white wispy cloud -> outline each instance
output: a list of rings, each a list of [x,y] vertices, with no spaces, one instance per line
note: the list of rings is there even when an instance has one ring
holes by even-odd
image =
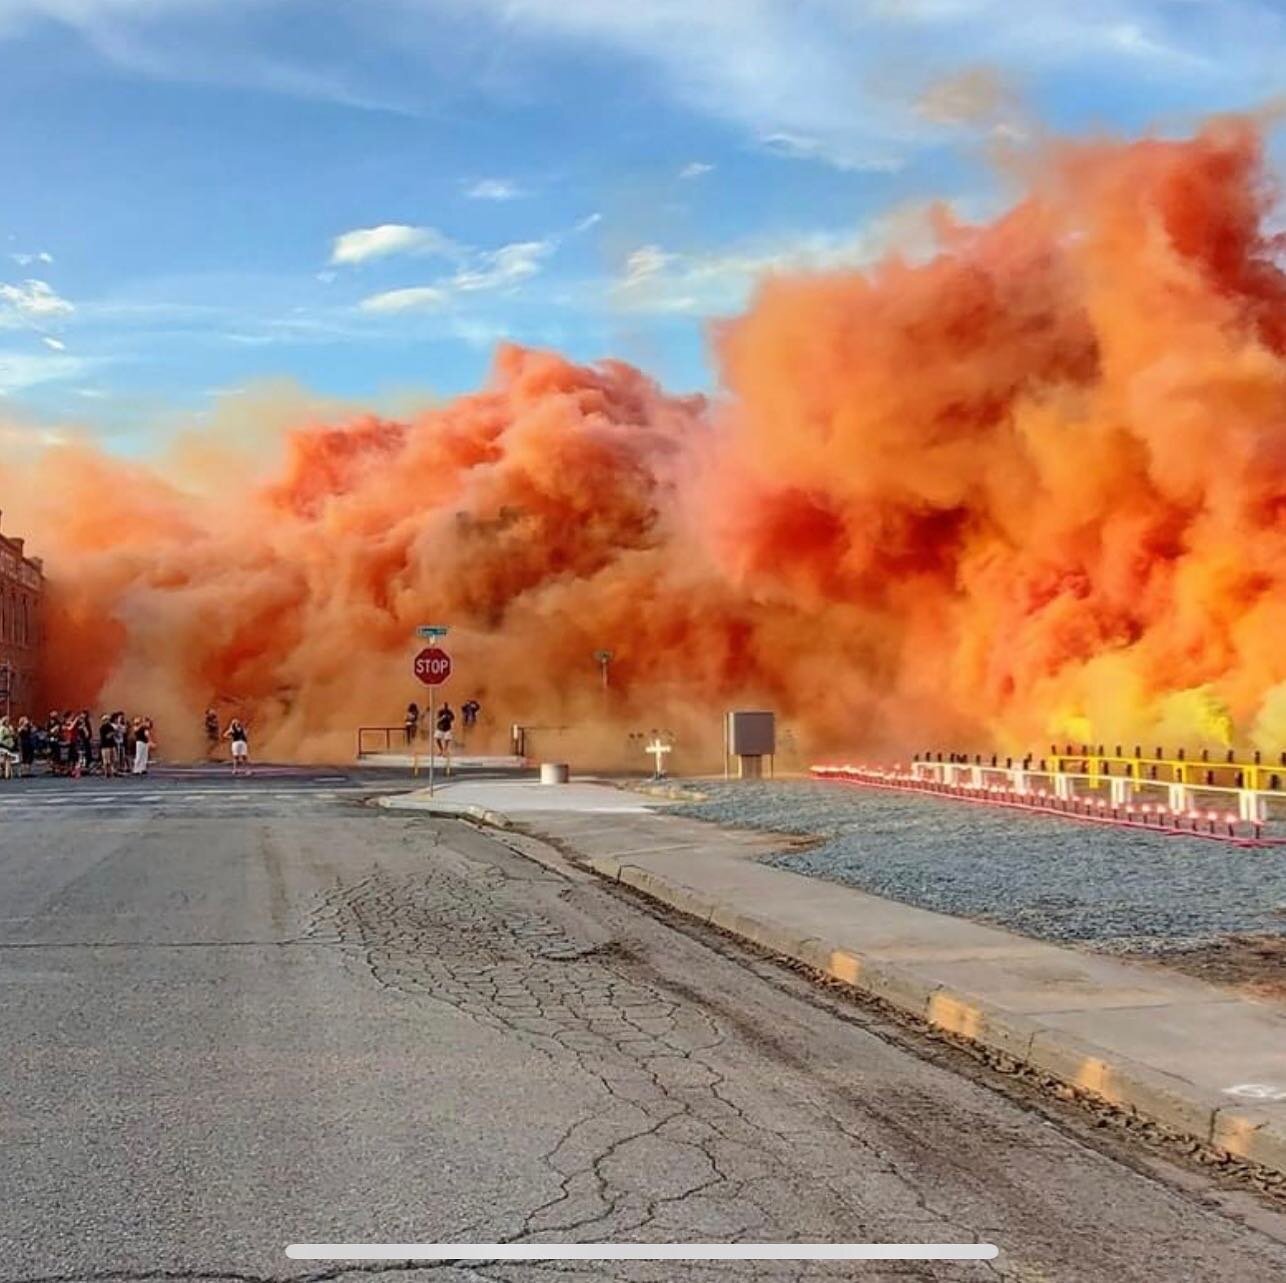
[[[512,180],[500,178],[489,178],[476,181],[467,187],[465,191],[466,198],[502,202],[513,200],[527,195],[526,191]]]
[[[856,230],[799,232],[793,235],[749,240],[725,250],[688,252],[671,251],[655,244],[640,245],[626,256],[618,276],[608,285],[607,298],[614,307],[627,311],[658,314],[677,313],[710,314],[739,309],[758,282],[768,275],[862,267],[874,262],[895,247],[910,259],[929,253],[934,245],[932,222],[927,209],[905,209]]]
[[[80,378],[96,364],[88,359],[63,354],[19,352],[0,349],[0,395],[14,394],[39,385]]]
[[[60,319],[73,313],[75,309],[71,303],[57,294],[47,282],[37,279],[28,279],[16,284],[0,284],[0,325],[11,328],[15,325],[24,323],[37,325]]]
[[[449,0],[457,10],[489,15],[504,38],[576,43],[587,57],[604,50],[646,64],[670,98],[707,115],[731,122],[778,154],[852,170],[887,171],[906,163],[913,152],[941,143],[951,132],[915,112],[918,86],[959,69],[963,58],[1020,77],[1035,68],[1075,73],[1089,86],[1145,77],[1168,80],[1176,76],[1222,100],[1256,98],[1280,86],[1280,68],[1286,60],[1286,23],[1279,0],[1087,0],[1014,6],[1010,0],[722,0],[648,0],[648,4],[568,3],[564,0]]]
[[[596,225],[602,221],[602,214],[598,212],[593,212],[580,220],[573,226],[573,233],[583,233]]]
[[[837,147],[834,142],[822,138],[783,131],[760,135],[758,142],[764,150],[783,157],[802,160],[820,161],[842,171],[861,172],[895,172],[903,167],[905,159],[890,152],[868,153]]]
[[[385,291],[363,298],[358,306],[365,313],[386,314],[440,307],[449,297],[448,291],[434,286],[416,286]]]
[[[42,343],[52,351],[62,352],[66,350],[66,345],[63,341],[47,335],[42,337]]]
[[[54,260],[52,255],[46,251],[36,252],[15,252],[10,254],[10,258],[20,266],[28,266],[34,263],[52,264]]]
[[[503,292],[514,289],[540,272],[546,259],[557,247],[557,238],[550,238],[510,243],[493,250],[477,250],[458,247],[459,266],[455,271],[426,284],[387,290],[364,297],[358,304],[359,311],[376,314],[387,314],[440,308],[455,298],[490,291]]]
[[[353,265],[397,254],[408,254],[452,256],[459,250],[456,244],[442,233],[431,227],[389,223],[347,231],[334,238],[329,262],[333,265]]]
[[[665,251],[655,244],[646,244],[635,249],[627,255],[619,282],[619,289],[628,290],[647,282],[663,271],[667,265],[675,261],[676,255]]]
[[[389,91],[386,81],[370,74],[360,62],[344,61],[342,57],[301,59],[293,33],[283,36],[271,28],[277,5],[254,0],[0,0],[0,40],[21,36],[44,23],[72,32],[105,63],[133,74],[157,80],[245,87],[300,99],[330,102],[359,109],[415,114],[417,103]],[[372,0],[372,7],[382,3],[392,23],[398,0]]]
[[[555,249],[555,242],[551,239],[509,243],[496,250],[480,253],[473,261],[449,279],[452,289],[465,292],[506,288],[517,284],[540,272],[543,261]]]
[[[714,170],[714,164],[698,161],[694,161],[683,166],[678,175],[680,179],[694,179],[702,176]]]
[[[0,41],[48,24],[73,33],[100,58],[134,74],[169,80],[238,85],[369,109],[423,112],[457,91],[513,93],[526,68],[556,44],[618,72],[644,67],[649,84],[683,107],[734,125],[749,139],[779,139],[771,150],[853,170],[890,168],[919,148],[942,142],[945,127],[917,113],[913,104],[919,85],[958,70],[962,58],[1020,74],[1053,70],[1081,77],[1091,101],[1096,86],[1178,78],[1193,89],[1193,113],[1248,104],[1280,88],[1280,69],[1286,59],[1286,24],[1280,0],[1095,0],[1015,6],[1007,0],[649,0],[645,3],[553,0],[364,0],[360,23],[336,20],[349,6],[325,0],[307,6],[319,25],[330,23],[341,37],[330,56],[303,58],[288,24],[275,20],[281,5],[255,0],[0,0]],[[477,38],[443,54],[443,17],[463,19]],[[410,74],[389,76],[386,52],[394,43]],[[506,76],[493,74],[496,60],[504,60]]]

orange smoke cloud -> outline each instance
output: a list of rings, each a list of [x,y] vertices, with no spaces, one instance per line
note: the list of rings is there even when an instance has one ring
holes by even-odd
[[[671,725],[690,741],[717,742],[718,710],[739,702],[773,705],[814,751],[953,743],[1018,747],[1047,738],[1286,744],[1286,285],[1277,241],[1262,230],[1270,202],[1256,133],[1249,124],[1219,123],[1189,141],[1063,147],[1037,169],[1027,198],[992,225],[966,229],[942,217],[941,250],[930,262],[766,281],[748,312],[715,335],[725,394],[714,405],[665,395],[641,373],[616,361],[585,369],[552,354],[502,347],[489,388],[403,423],[373,419],[293,430],[275,477],[194,488],[76,446],[46,450],[34,464],[0,472],[0,490],[51,573],[46,682],[50,704],[150,708],[184,740],[211,699],[248,711],[266,754],[344,757],[359,723],[392,721],[416,691],[408,669],[415,624],[450,623],[456,701],[474,693],[501,720],[588,726],[605,718],[593,651],[614,650],[611,718],[617,727]]]

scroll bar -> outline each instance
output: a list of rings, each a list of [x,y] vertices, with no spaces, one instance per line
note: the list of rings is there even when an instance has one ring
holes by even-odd
[[[902,1260],[985,1261],[997,1258],[1000,1248],[988,1243],[553,1243],[292,1243],[285,1248],[288,1258],[298,1260],[356,1261],[525,1261],[570,1260],[655,1261],[670,1260],[806,1261],[823,1260]]]

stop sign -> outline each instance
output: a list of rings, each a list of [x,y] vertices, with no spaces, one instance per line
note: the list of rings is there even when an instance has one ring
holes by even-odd
[[[413,668],[415,677],[426,686],[435,686],[443,683],[451,676],[452,662],[450,656],[439,647],[426,647],[419,652],[415,658]]]

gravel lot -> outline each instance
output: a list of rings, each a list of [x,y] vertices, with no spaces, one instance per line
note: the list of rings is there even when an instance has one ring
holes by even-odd
[[[718,822],[823,838],[814,849],[779,856],[775,862],[801,873],[848,883],[878,895],[1003,926],[1048,940],[1081,943],[1112,952],[1164,953],[1201,948],[1233,935],[1286,936],[1286,848],[1248,850],[1207,841],[1138,833],[1000,811],[929,797],[802,781],[700,784],[711,800],[681,807],[683,813]]]

